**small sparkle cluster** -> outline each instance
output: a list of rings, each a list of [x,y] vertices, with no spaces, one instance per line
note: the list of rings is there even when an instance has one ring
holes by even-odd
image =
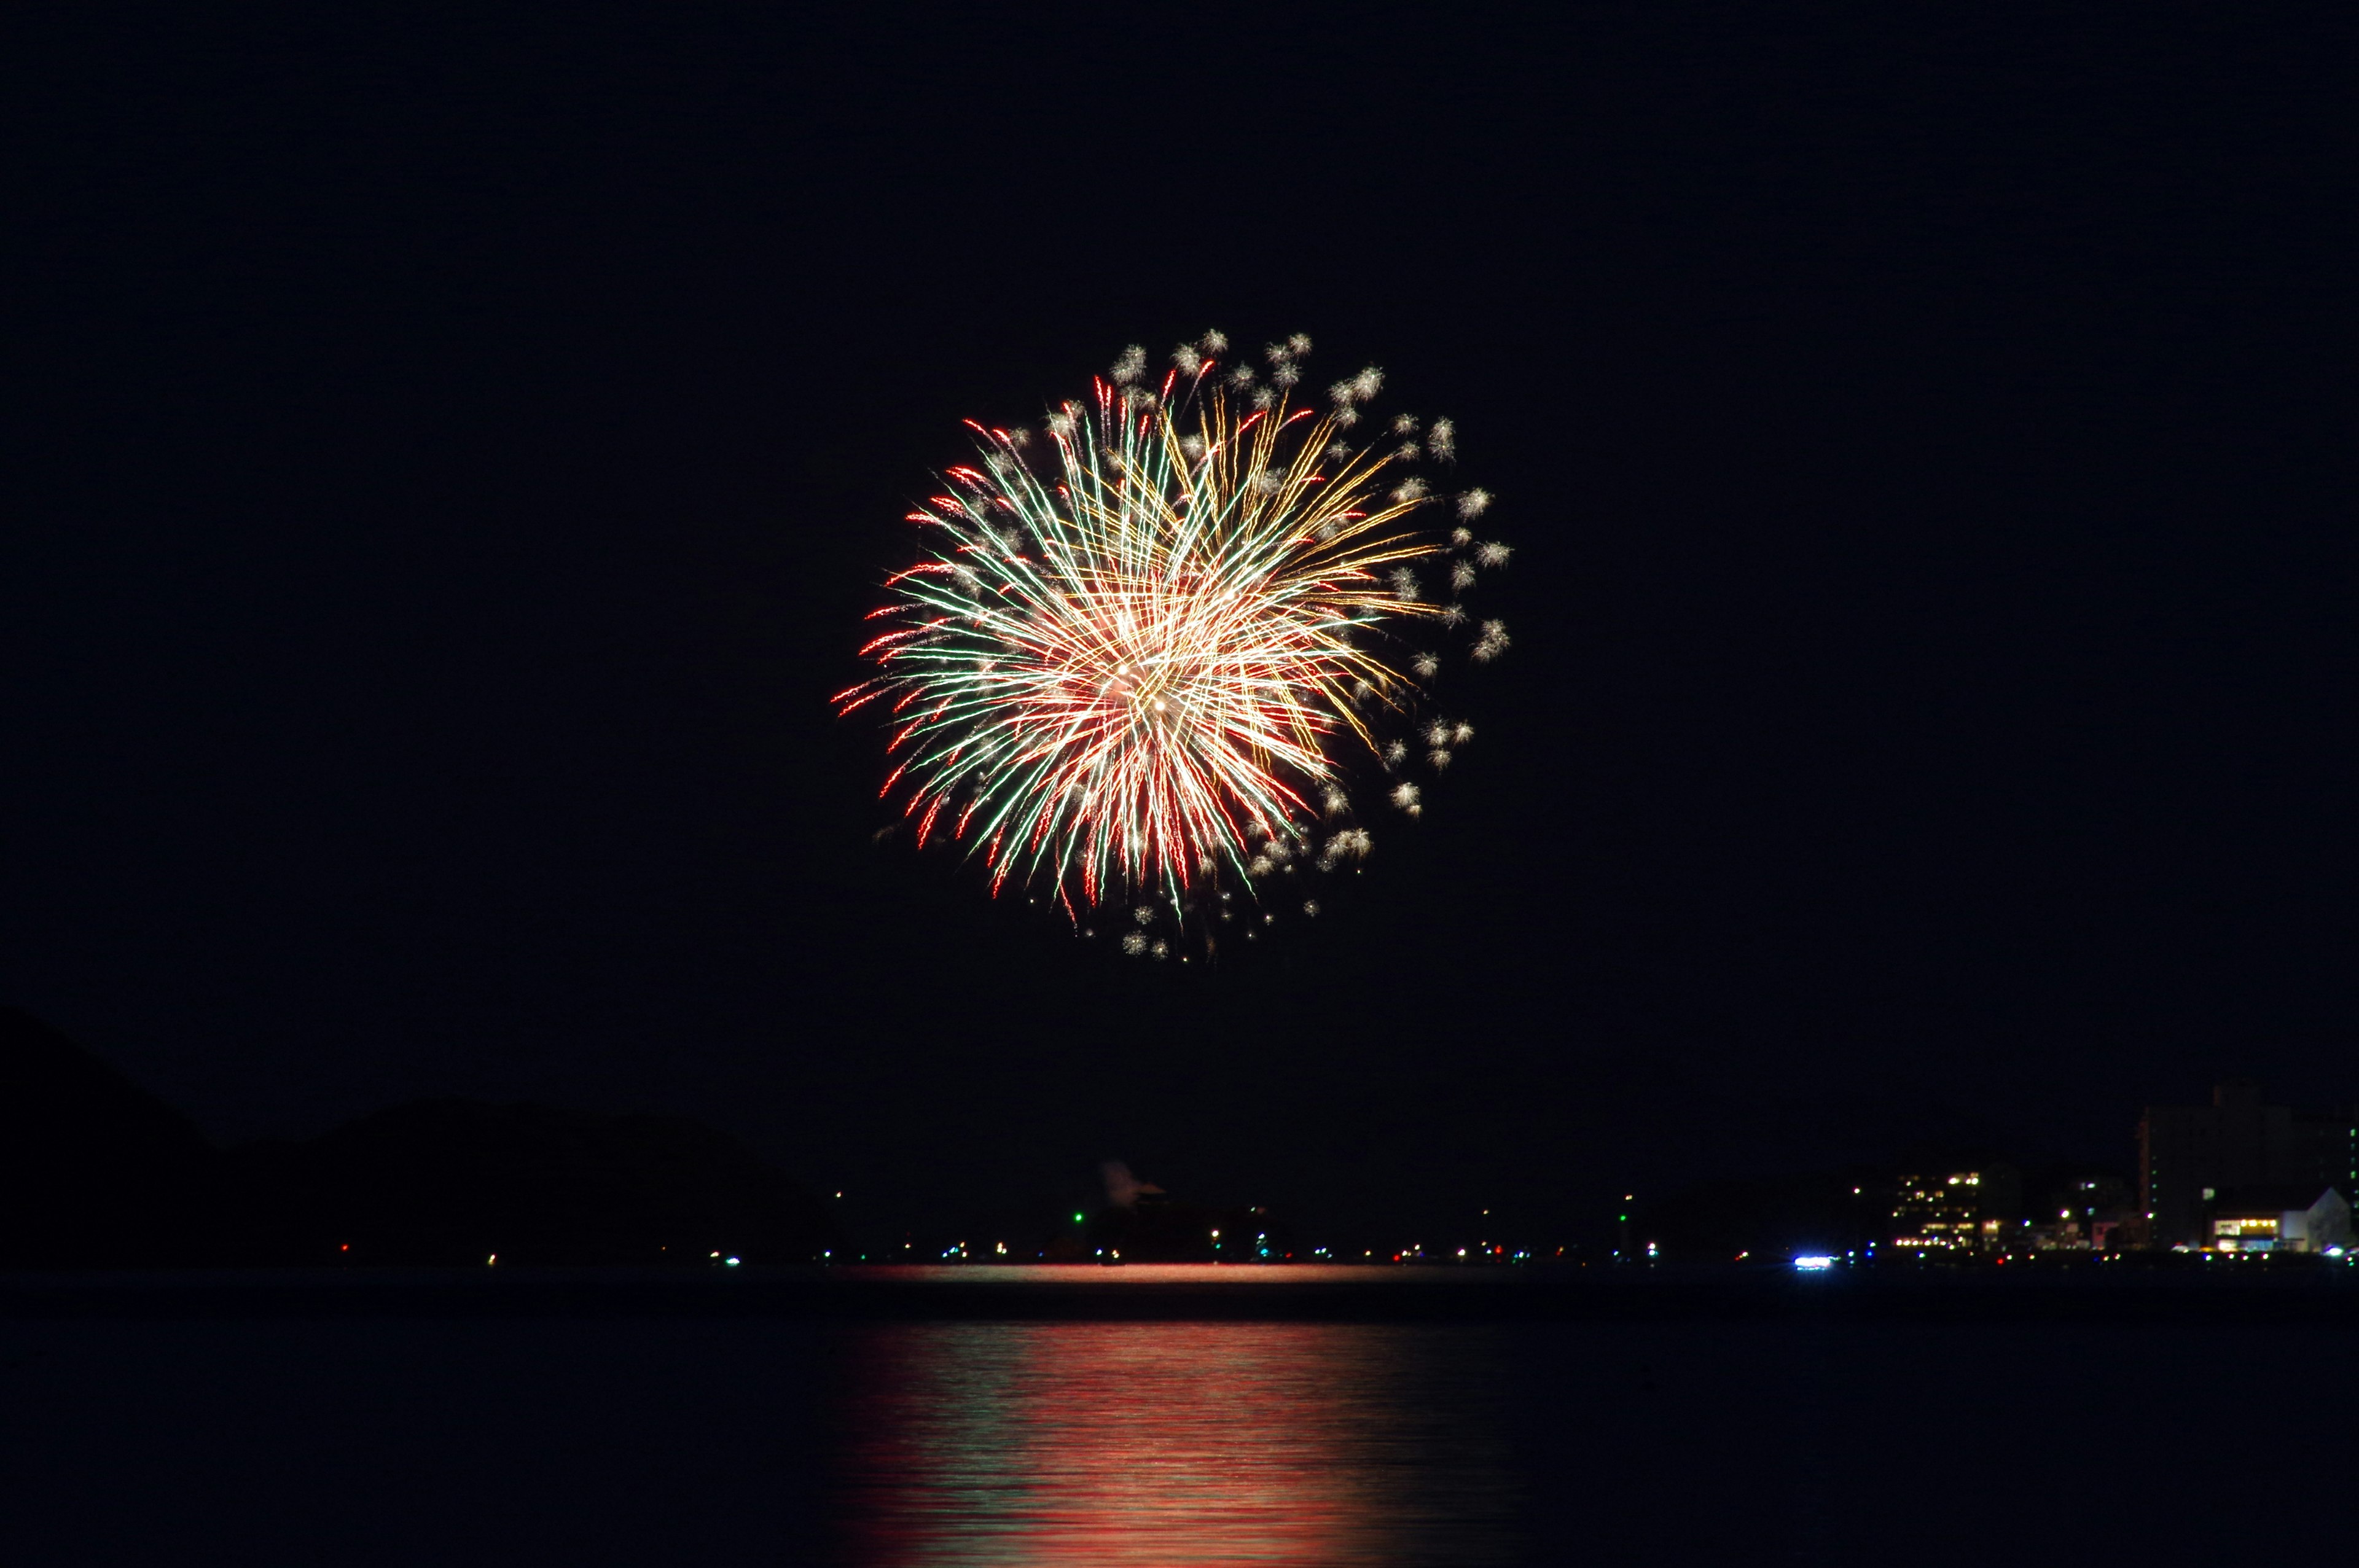
[[[1433,477],[1456,462],[1453,422],[1373,413],[1385,376],[1372,366],[1316,394],[1302,387],[1311,343],[1300,335],[1266,347],[1263,362],[1227,363],[1228,341],[1216,331],[1178,348],[1158,382],[1142,348],[1126,348],[1087,398],[1051,408],[1039,430],[972,427],[978,450],[910,520],[928,529],[926,557],[888,579],[882,629],[861,651],[880,671],[834,699],[844,714],[875,702],[891,715],[893,768],[881,795],[897,798],[920,846],[940,836],[962,842],[988,866],[995,893],[1012,884],[1059,903],[1084,934],[1118,926],[1124,951],[1154,958],[1272,925],[1281,909],[1318,914],[1303,878],[1354,868],[1372,849],[1359,801],[1417,816],[1424,805],[1415,769],[1443,772],[1474,732],[1433,710],[1434,687],[1453,655],[1488,664],[1509,647],[1506,627],[1464,607],[1482,573],[1507,566],[1511,547],[1473,534],[1493,499],[1480,488],[1447,492]]]

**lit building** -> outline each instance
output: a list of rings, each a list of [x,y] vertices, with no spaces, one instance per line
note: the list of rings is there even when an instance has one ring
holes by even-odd
[[[2314,1194],[2308,1186],[2221,1194],[2208,1208],[2208,1245],[2222,1252],[2280,1251],[2321,1253],[2351,1248],[2351,1205],[2332,1186]]]
[[[2324,1114],[2299,1114],[2286,1107],[2266,1105],[2257,1084],[2231,1082],[2217,1086],[2209,1107],[2146,1107],[2139,1124],[2141,1219],[2150,1246],[2209,1246],[2210,1206],[2228,1189],[2291,1184],[2351,1191],[2359,1180],[2359,1119],[2348,1107]]]
[[[1921,1253],[1973,1252],[1992,1249],[2004,1244],[2009,1227],[2004,1222],[2016,1206],[2021,1181],[2010,1166],[1994,1165],[1984,1168],[1905,1174],[1898,1179],[1893,1210],[1892,1245]]]

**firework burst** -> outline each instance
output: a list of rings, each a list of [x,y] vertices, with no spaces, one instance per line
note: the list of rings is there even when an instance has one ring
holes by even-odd
[[[1462,594],[1509,554],[1464,528],[1492,500],[1479,489],[1450,494],[1418,467],[1455,458],[1455,427],[1397,416],[1364,448],[1349,438],[1384,383],[1374,366],[1332,385],[1322,404],[1295,398],[1311,343],[1300,335],[1268,347],[1266,369],[1218,363],[1228,341],[1215,332],[1180,347],[1158,384],[1140,348],[1126,349],[1089,397],[1049,411],[1044,436],[973,425],[978,455],[909,519],[929,529],[926,558],[889,578],[880,632],[862,650],[880,673],[837,697],[842,713],[877,703],[891,716],[893,768],[882,793],[899,801],[920,846],[939,836],[962,842],[988,866],[995,893],[1012,883],[1058,899],[1079,925],[1090,905],[1136,906],[1125,951],[1165,952],[1143,928],[1169,918],[1210,942],[1237,897],[1315,911],[1300,892],[1305,867],[1332,872],[1369,854],[1370,836],[1353,815],[1354,788],[1412,816],[1423,809],[1398,733],[1427,738],[1436,772],[1473,733],[1432,711],[1432,689],[1451,652],[1486,663],[1508,646],[1504,627],[1486,620],[1470,640]]]

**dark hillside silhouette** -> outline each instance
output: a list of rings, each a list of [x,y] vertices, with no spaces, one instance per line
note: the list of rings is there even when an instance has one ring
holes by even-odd
[[[0,1267],[42,1268],[344,1264],[415,1266],[549,1265],[708,1265],[714,1251],[752,1263],[809,1261],[837,1247],[828,1215],[735,1138],[685,1118],[599,1114],[438,1098],[379,1112],[312,1139],[214,1150],[192,1122],[55,1029],[15,1009],[0,1009]]]
[[[19,1010],[0,1007],[0,1264],[38,1267],[100,1265],[132,1266],[187,1260],[201,1219],[201,1195],[214,1155],[196,1125],[65,1035]]]
[[[435,1099],[380,1112],[303,1143],[261,1143],[234,1152],[227,1159],[235,1210],[248,1217],[233,1250],[253,1261],[452,1266],[502,1264],[625,1265],[706,1264],[714,1250],[752,1262],[812,1262],[835,1244],[823,1213],[734,1138],[686,1119],[643,1115],[604,1117],[534,1106]]]

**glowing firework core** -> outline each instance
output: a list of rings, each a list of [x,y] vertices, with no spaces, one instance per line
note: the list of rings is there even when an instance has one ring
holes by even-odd
[[[1466,626],[1462,606],[1424,600],[1414,563],[1440,556],[1454,592],[1509,554],[1458,527],[1444,538],[1417,525],[1446,505],[1407,464],[1454,457],[1455,429],[1399,416],[1374,446],[1355,450],[1344,437],[1382,382],[1373,368],[1331,389],[1328,410],[1289,405],[1308,340],[1271,347],[1267,384],[1248,365],[1220,373],[1223,338],[1181,347],[1159,390],[1143,384],[1144,352],[1129,349],[1087,406],[1070,402],[1049,416],[1047,438],[975,426],[982,467],[950,470],[947,489],[910,518],[934,531],[929,557],[888,579],[893,600],[871,617],[895,623],[864,648],[883,673],[838,697],[843,712],[889,698],[897,762],[883,793],[904,787],[920,846],[939,832],[970,843],[992,868],[995,892],[1010,880],[1050,890],[1078,919],[1074,892],[1089,904],[1141,894],[1180,916],[1212,886],[1245,890],[1300,859],[1327,871],[1366,853],[1369,836],[1353,823],[1345,775],[1359,767],[1397,775],[1408,753],[1376,734],[1415,720],[1442,661],[1403,636]],[[1430,719],[1437,771],[1473,730]],[[1505,628],[1484,622],[1469,651],[1484,662],[1506,647]],[[1383,788],[1403,811],[1420,810],[1417,785],[1394,777]],[[1479,516],[1491,497],[1477,490],[1456,498],[1459,519]]]

